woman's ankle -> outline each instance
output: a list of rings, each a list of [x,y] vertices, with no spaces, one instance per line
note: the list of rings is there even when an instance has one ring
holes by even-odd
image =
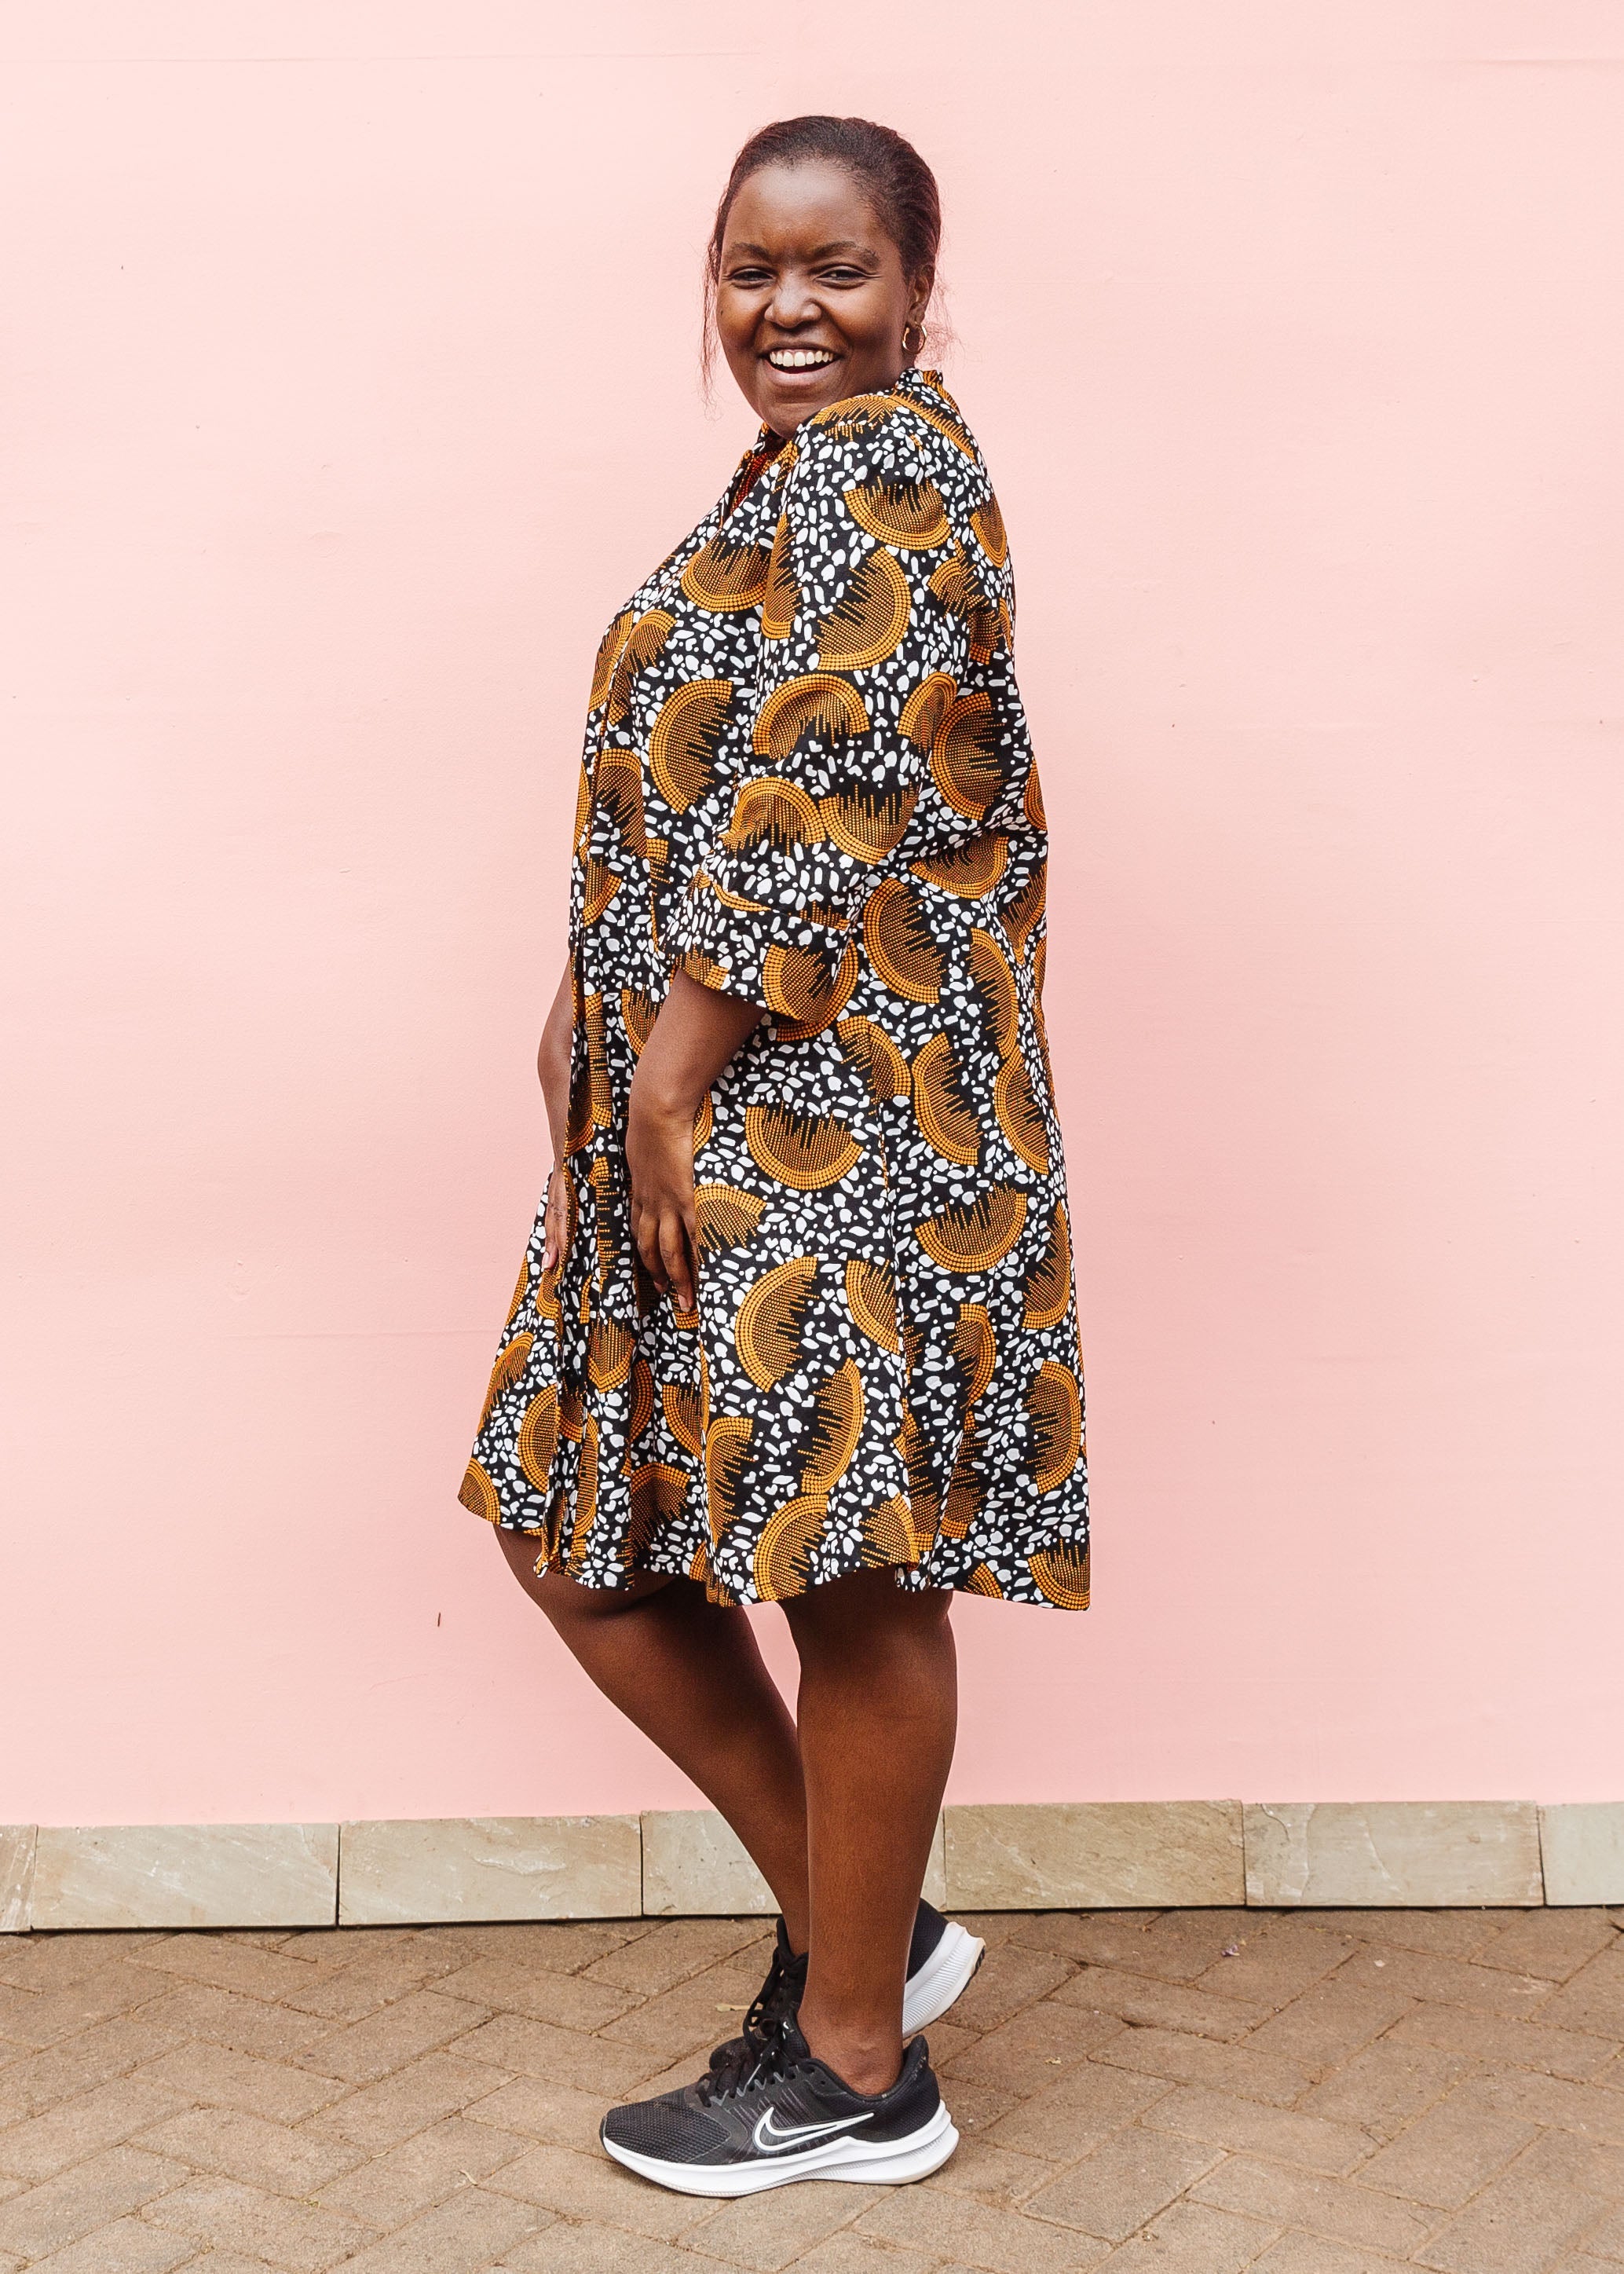
[[[816,2014],[808,2016],[803,2002],[798,2022],[809,2051],[848,2089],[867,2097],[888,2091],[898,2082],[902,2064],[902,2049],[899,2037],[823,2022]]]

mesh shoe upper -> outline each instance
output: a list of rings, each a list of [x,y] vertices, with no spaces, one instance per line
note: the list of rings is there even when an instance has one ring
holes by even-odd
[[[874,2143],[905,2138],[929,2121],[941,2098],[922,2037],[908,2046],[898,2081],[883,2094],[856,2094],[812,2054],[793,2019],[769,2033],[751,2031],[741,2042],[741,2052],[679,2092],[609,2110],[602,2126],[604,2140],[665,2162],[703,2165],[788,2157],[843,2135]]]

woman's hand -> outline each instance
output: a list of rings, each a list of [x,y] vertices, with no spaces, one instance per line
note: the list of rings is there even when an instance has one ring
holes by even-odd
[[[633,1231],[642,1260],[656,1285],[686,1312],[695,1307],[699,1246],[694,1201],[694,1133],[696,1113],[712,1085],[763,1016],[762,1005],[703,987],[680,971],[674,975],[632,1082],[626,1141]]]
[[[560,1160],[554,1161],[547,1180],[544,1221],[544,1247],[542,1263],[544,1273],[558,1270],[568,1258],[572,1239],[571,1211],[568,1166]]]
[[[544,1097],[554,1152],[553,1164],[548,1176],[544,1224],[543,1270],[558,1269],[567,1259],[571,1243],[573,1213],[565,1156],[574,1017],[573,970],[568,962],[544,1028],[538,1052],[538,1073]]]
[[[696,1301],[697,1236],[694,1194],[694,1111],[649,1100],[639,1077],[633,1081],[625,1151],[630,1179],[632,1230],[644,1266],[659,1291],[671,1293],[679,1309],[691,1313]]]

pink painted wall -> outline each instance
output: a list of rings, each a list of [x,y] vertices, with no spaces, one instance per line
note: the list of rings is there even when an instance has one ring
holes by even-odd
[[[0,1818],[94,1821],[546,1812],[681,1803],[682,1781],[586,1690],[453,1498],[545,1158],[531,1053],[561,953],[567,825],[590,656],[612,605],[713,496],[752,422],[695,390],[696,256],[726,160],[748,128],[796,108],[864,109],[916,135],[944,184],[957,387],[992,459],[1022,574],[1019,655],[1056,838],[1051,1021],[1073,1181],[1097,1525],[1097,1608],[1084,1620],[966,1601],[959,1796],[1618,1797],[1621,1192],[1620,687],[1624,209],[1617,191],[1624,25],[1603,0],[1094,1],[989,11],[971,0],[838,17],[707,4],[585,10],[549,0],[58,0],[7,10],[3,46],[5,854],[6,1520],[0,1539]]]

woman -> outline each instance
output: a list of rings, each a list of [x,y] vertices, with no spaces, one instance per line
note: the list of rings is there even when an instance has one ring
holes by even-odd
[[[940,232],[935,178],[902,138],[862,120],[808,117],[766,128],[740,153],[718,210],[708,264],[716,335],[762,429],[718,504],[618,613],[597,656],[576,825],[568,961],[538,1056],[556,1154],[461,1497],[495,1525],[511,1567],[596,1683],[687,1773],[733,1826],[780,1904],[777,1954],[744,2029],[686,2090],[608,2112],[603,2143],[619,2160],[673,2188],[731,2195],[805,2177],[904,2181],[937,2168],[958,2140],[916,2029],[947,2008],[973,1974],[981,1945],[919,1901],[955,1736],[951,1591],[1079,1609],[1086,1604],[1086,1510],[1080,1367],[1063,1171],[1041,1020],[1045,846],[1041,801],[1011,663],[1013,600],[1004,526],[974,440],[936,373],[917,370]],[[763,1666],[742,1605],[780,1602],[801,1661],[794,1721]]]

